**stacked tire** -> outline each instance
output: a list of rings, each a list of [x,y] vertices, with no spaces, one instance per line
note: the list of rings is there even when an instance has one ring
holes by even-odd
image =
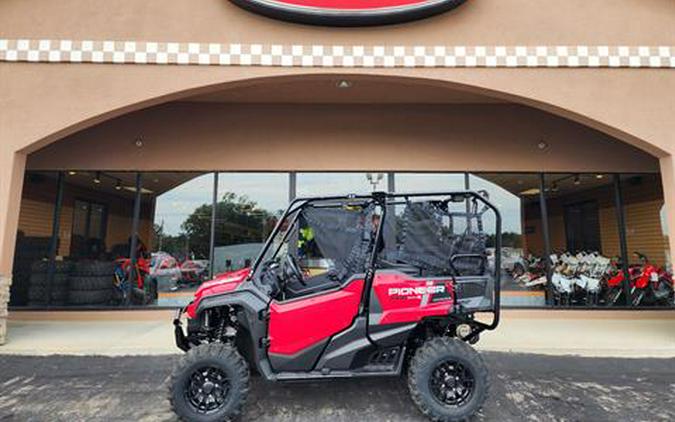
[[[16,245],[12,275],[12,283],[10,287],[10,305],[15,306],[23,306],[28,305],[28,291],[30,287],[30,279],[32,264],[35,262],[43,259],[49,255],[50,238],[34,237],[26,237],[23,232],[19,231],[17,235]]]
[[[82,261],[75,264],[72,270],[68,283],[69,287],[68,302],[70,305],[81,306],[95,306],[108,305],[111,301],[113,293],[114,269],[114,263],[105,261]]]
[[[31,271],[29,279],[28,300],[28,306],[37,306],[39,307],[48,305],[57,306],[61,306],[65,305],[69,296],[69,276],[72,266],[70,262],[55,261],[53,280],[50,287],[48,274],[49,266],[49,261],[35,261],[31,266]]]

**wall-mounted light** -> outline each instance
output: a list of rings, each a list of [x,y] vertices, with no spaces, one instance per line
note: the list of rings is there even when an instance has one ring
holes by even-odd
[[[596,179],[603,179],[604,175],[602,174],[596,174]]]
[[[555,182],[553,182],[551,186],[551,191],[553,192],[557,192],[559,189],[558,184]]]
[[[121,180],[118,179],[115,186],[115,190],[119,190],[118,191],[122,189],[122,187]]]
[[[78,172],[74,171],[70,170],[72,171],[68,171],[68,175],[72,176],[78,174],[76,173]]]
[[[574,178],[574,185],[578,185],[577,186],[581,184],[580,176],[578,175],[577,174]]]
[[[101,172],[99,171],[100,172],[96,172],[93,181],[96,184],[100,184],[101,182]]]
[[[342,89],[352,88],[353,83],[347,80],[341,80],[336,83],[337,88]]]

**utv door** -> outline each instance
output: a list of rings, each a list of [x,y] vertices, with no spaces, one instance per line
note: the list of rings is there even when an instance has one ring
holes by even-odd
[[[271,365],[276,372],[293,371],[308,371],[313,369],[316,363],[332,336],[347,329],[353,322],[358,312],[364,286],[364,281],[362,277],[354,277],[339,288],[281,302],[273,301],[270,306],[269,332],[268,336],[270,341],[268,352]]]

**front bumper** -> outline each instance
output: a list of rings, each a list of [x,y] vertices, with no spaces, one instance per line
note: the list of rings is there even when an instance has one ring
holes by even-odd
[[[177,310],[173,320],[175,340],[178,348],[186,352],[190,349],[190,345],[188,340],[183,330],[182,325],[180,318],[184,311],[184,309],[182,308]]]

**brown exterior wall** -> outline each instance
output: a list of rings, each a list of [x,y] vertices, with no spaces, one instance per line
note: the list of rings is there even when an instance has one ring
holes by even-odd
[[[14,38],[25,37],[55,39],[169,40],[179,42],[224,42],[257,43],[268,41],[280,44],[305,44],[309,42],[318,44],[409,45],[467,44],[478,45],[577,45],[591,43],[598,45],[664,45],[664,41],[673,40],[672,27],[675,4],[670,0],[572,0],[549,2],[543,7],[542,0],[471,0],[453,12],[409,24],[368,28],[334,28],[292,24],[265,18],[245,11],[226,0],[173,0],[169,3],[164,0],[145,0],[140,6],[137,0],[91,0],[84,2],[80,0],[3,0],[0,22],[3,36]]]
[[[488,171],[611,171],[658,172],[658,162],[654,157],[599,132],[569,121],[528,107],[509,105],[304,105],[172,103],[129,114],[70,136],[30,155],[27,166],[31,169],[158,170],[383,170],[438,171],[467,170]],[[542,152],[536,145],[544,139],[550,146]],[[137,138],[143,138],[143,147],[139,148],[134,144]],[[610,149],[613,155],[610,161],[605,156]]]
[[[675,74],[671,69],[461,69],[429,68],[361,69],[252,67],[35,64],[1,62],[0,75],[0,344],[4,334],[4,306],[8,292],[26,155],[50,143],[115,116],[189,95],[262,78],[324,76],[336,78],[359,76],[402,78],[434,84],[441,89],[450,86],[481,92],[534,107],[582,123],[659,157],[668,212],[671,250],[675,250],[675,185],[673,97]],[[251,14],[224,0],[148,0],[90,1],[6,0],[0,3],[0,38],[26,38],[240,43],[383,45],[528,45],[628,45],[675,46],[675,3],[671,0],[613,0],[548,2],[543,8],[541,0],[472,0],[452,13],[405,25],[353,29],[312,27],[279,22]],[[432,168],[448,167],[428,148],[431,144],[422,143],[417,159],[425,158]],[[260,146],[258,152],[264,160],[276,159],[279,147],[269,138],[270,146]],[[372,149],[349,164],[365,169],[365,157],[373,157]],[[391,161],[382,160],[374,168],[392,168]],[[494,162],[486,162],[485,170],[502,168]],[[211,158],[218,169],[227,158]],[[141,166],[142,159],[128,161],[125,166]],[[355,138],[354,149],[364,145],[363,139]],[[247,163],[247,157],[235,155],[238,163]],[[542,168],[552,164],[544,158],[540,162]],[[464,155],[464,167],[474,156]],[[298,160],[288,160],[285,165],[296,164]],[[516,154],[517,146],[506,153]]]

